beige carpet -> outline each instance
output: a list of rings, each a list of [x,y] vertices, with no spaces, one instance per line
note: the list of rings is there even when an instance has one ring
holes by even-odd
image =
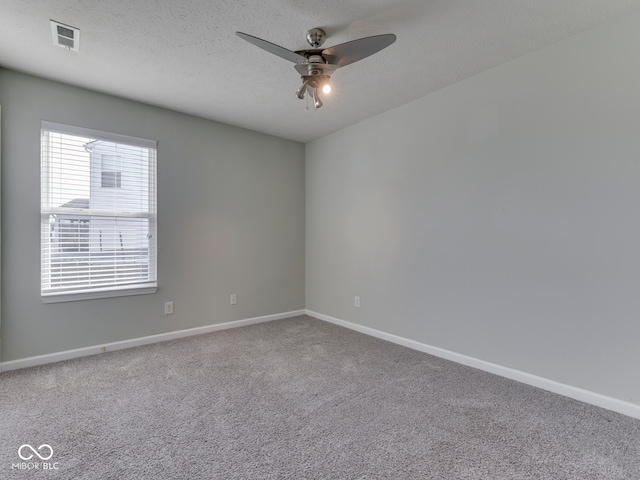
[[[0,479],[377,479],[640,479],[640,421],[627,417],[304,316],[0,374]]]

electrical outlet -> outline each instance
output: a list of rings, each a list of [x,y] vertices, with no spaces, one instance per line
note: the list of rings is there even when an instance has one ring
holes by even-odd
[[[357,308],[361,307],[360,306],[360,298],[359,296],[355,296],[354,301],[354,306]]]
[[[174,305],[172,301],[170,302],[165,302],[164,307],[164,311],[165,315],[170,315],[174,313]]]
[[[230,304],[232,305],[236,305],[237,303],[237,294],[231,294],[230,297]]]

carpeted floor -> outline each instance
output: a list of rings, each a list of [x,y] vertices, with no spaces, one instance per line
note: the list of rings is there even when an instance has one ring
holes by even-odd
[[[554,479],[640,479],[640,421],[303,316],[0,374],[0,479],[116,479]],[[51,446],[52,456],[44,462],[25,446],[20,453],[29,461],[20,460],[17,450],[26,443],[46,459]]]

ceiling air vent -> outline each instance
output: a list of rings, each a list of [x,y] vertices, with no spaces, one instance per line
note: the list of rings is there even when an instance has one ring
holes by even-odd
[[[53,44],[73,51],[79,51],[79,42],[80,30],[77,28],[54,21],[55,20],[50,20]]]

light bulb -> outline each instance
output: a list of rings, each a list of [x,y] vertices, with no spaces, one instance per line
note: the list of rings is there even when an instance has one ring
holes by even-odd
[[[313,93],[314,101],[314,105],[315,109],[317,109],[321,108],[323,104],[319,97],[317,90],[318,89],[314,89]]]
[[[323,86],[322,91],[323,89],[323,93],[328,94],[331,92],[331,87],[329,83],[327,83]]]
[[[296,92],[296,96],[300,99],[303,99],[305,95],[305,93],[308,87],[308,82],[305,80],[301,86]]]

